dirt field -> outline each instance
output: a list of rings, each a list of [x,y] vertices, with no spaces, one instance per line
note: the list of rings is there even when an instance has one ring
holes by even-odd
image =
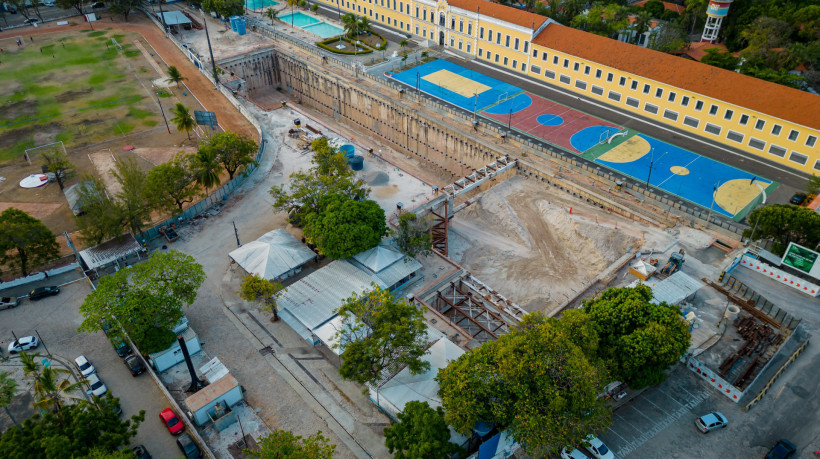
[[[623,255],[631,247],[637,247],[642,235],[641,229],[632,222],[612,215],[603,214],[600,210],[567,198],[546,188],[542,184],[517,176],[490,189],[481,196],[479,202],[458,213],[452,221],[450,233],[450,255],[473,275],[490,283],[497,290],[529,311],[549,311],[562,303],[582,286]],[[568,213],[571,205],[574,212]]]

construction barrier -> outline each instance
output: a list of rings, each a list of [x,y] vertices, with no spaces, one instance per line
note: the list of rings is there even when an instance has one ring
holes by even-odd
[[[736,403],[741,399],[745,392],[740,390],[727,382],[719,376],[711,369],[693,357],[690,357],[687,361],[687,368],[702,377],[704,380],[715,388],[725,396]]]

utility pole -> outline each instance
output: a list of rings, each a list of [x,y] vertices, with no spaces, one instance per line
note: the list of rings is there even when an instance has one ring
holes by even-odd
[[[241,247],[240,238],[239,240],[238,232],[237,228],[235,224],[235,221],[232,221],[233,226],[235,234],[237,245],[239,247]]]
[[[164,112],[164,108],[162,107],[161,102],[159,96],[159,91],[154,94],[156,95],[158,104],[161,110],[161,112],[169,134],[171,134],[170,128],[165,114]]]
[[[167,38],[167,30],[168,28],[164,18],[164,13],[162,9],[162,4],[163,0],[158,0],[160,11],[160,18],[163,25],[163,31]]]
[[[206,15],[203,9],[203,21],[206,34],[206,39],[208,44],[209,52],[213,70],[213,76],[217,89],[219,85],[218,75],[213,54],[211,43],[210,41]]]
[[[715,199],[716,192],[719,186],[719,182],[717,182],[713,187],[713,191],[712,200],[707,218],[707,226],[710,221]]]

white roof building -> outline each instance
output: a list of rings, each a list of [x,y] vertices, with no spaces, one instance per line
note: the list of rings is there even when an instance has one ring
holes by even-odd
[[[236,249],[228,255],[250,274],[256,274],[265,279],[281,279],[286,278],[300,271],[302,265],[315,258],[316,254],[303,244],[295,237],[285,230],[280,228],[266,233],[256,240]]]
[[[391,290],[398,288],[415,277],[416,273],[423,267],[417,260],[406,256],[387,242],[383,241],[379,245],[356,255],[352,259],[353,263],[375,278],[379,280]]]

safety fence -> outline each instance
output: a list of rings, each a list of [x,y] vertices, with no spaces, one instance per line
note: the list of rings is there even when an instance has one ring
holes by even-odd
[[[752,400],[744,406],[744,411],[748,411],[763,399],[772,386],[780,376],[797,358],[805,349],[809,345],[809,340],[805,340],[798,349],[797,348],[788,359],[778,370],[775,374]]]
[[[214,206],[228,199],[231,194],[245,182],[253,171],[257,168],[256,164],[250,164],[244,168],[240,174],[211,193],[203,200],[186,209],[180,214],[168,219],[141,233],[137,238],[142,244],[162,236],[160,228],[167,227],[172,224],[177,225],[210,211],[215,214]],[[214,84],[232,105],[238,109],[242,115],[257,129],[260,139],[259,148],[254,159],[258,165],[263,155],[266,141],[264,129],[255,118],[234,96],[231,91],[221,85],[218,85],[197,54],[191,50],[172,35],[166,34],[167,38],[186,56],[187,56],[206,78]],[[154,16],[150,10],[141,7],[142,12],[152,20],[156,26],[163,30],[163,26]]]

